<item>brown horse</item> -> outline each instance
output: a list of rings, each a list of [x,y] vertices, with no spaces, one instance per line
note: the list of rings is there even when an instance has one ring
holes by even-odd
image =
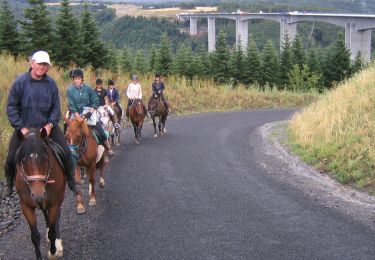
[[[66,132],[65,136],[71,149],[73,154],[78,160],[75,172],[75,178],[78,183],[81,183],[81,174],[80,169],[84,168],[86,173],[89,177],[89,194],[90,198],[89,202],[89,206],[94,206],[96,202],[95,181],[96,169],[100,169],[100,187],[104,187],[105,184],[103,176],[104,168],[108,162],[106,153],[103,146],[98,146],[95,137],[84,119],[72,119],[70,120],[66,120],[68,126]],[[77,213],[81,214],[85,213],[85,207],[83,203],[83,199],[81,194],[77,194]]]
[[[141,139],[141,132],[145,116],[145,110],[144,105],[141,99],[135,99],[129,108],[129,118],[132,123],[134,129],[135,137],[135,141],[138,145]]]
[[[48,254],[48,259],[62,257],[63,253],[62,241],[60,237],[59,228],[60,208],[64,198],[66,181],[63,167],[58,161],[51,149],[46,138],[47,134],[45,130],[40,131],[33,129],[23,139],[22,143],[16,154],[15,163],[16,161],[16,189],[20,199],[20,203],[22,211],[30,227],[31,233],[31,239],[34,245],[37,259],[42,259],[40,248],[40,241],[41,237],[38,230],[35,209],[38,208],[42,210],[48,231],[48,238],[50,242],[50,248]]]
[[[157,96],[152,95],[149,100],[148,105],[148,110],[153,121],[154,133],[154,137],[157,137],[159,132],[159,136],[160,135],[166,134],[166,130],[165,125],[168,114],[167,108],[165,106],[161,98],[160,92],[159,94],[155,95]],[[159,131],[157,134],[155,117],[159,117],[158,128]]]
[[[120,145],[121,126],[124,115],[123,111],[120,105],[118,103],[115,105],[111,105],[112,108],[115,114],[115,121],[116,119],[115,127],[114,136],[111,137],[112,144]]]

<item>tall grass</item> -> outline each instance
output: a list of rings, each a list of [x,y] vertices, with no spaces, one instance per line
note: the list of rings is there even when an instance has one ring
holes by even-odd
[[[192,80],[171,76],[165,80],[166,89],[165,94],[170,104],[171,112],[177,115],[181,114],[214,111],[235,110],[253,108],[299,108],[308,104],[317,99],[317,93],[300,94],[284,91],[278,91],[270,89],[260,91],[256,88],[245,89],[242,85],[235,88],[231,86],[216,86],[212,80],[204,80],[196,79]],[[11,56],[7,55],[0,55],[0,71],[2,76],[0,79],[0,104],[3,108],[0,112],[0,136],[2,145],[0,148],[0,180],[3,175],[3,167],[10,136],[13,130],[9,124],[6,114],[6,104],[9,91],[11,85],[17,75],[26,71],[29,67],[28,62],[24,59],[15,59]],[[93,87],[95,83],[96,77],[101,77],[104,81],[106,85],[108,79],[112,79],[116,81],[116,86],[119,90],[121,98],[121,103],[125,107],[127,102],[125,93],[127,86],[130,82],[130,76],[122,74],[115,74],[110,71],[100,71],[95,73],[91,68],[84,69],[84,81]],[[62,70],[56,67],[53,67],[49,70],[48,74],[55,79],[59,88],[61,101],[61,108],[63,113],[67,110],[67,106],[65,93],[67,88],[71,82],[68,75],[68,70]],[[140,80],[145,103],[151,95],[151,86],[153,79],[153,75],[139,75]]]
[[[369,68],[361,72],[300,112],[294,115],[289,125],[290,135],[294,143],[294,150],[301,155],[307,161],[317,166],[323,171],[327,171],[343,183],[352,183],[361,188],[365,188],[373,192],[375,191],[375,175],[374,171],[375,159],[375,70],[375,64],[372,64]]]

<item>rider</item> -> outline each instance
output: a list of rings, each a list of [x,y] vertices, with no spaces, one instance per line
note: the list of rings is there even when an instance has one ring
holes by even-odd
[[[108,97],[107,96],[107,92],[104,88],[103,90],[103,80],[101,78],[97,78],[96,81],[96,85],[95,92],[97,93],[99,100],[99,106],[103,106],[106,105]]]
[[[159,94],[164,105],[169,115],[169,106],[167,102],[164,97],[163,92],[165,88],[163,81],[161,81],[160,74],[156,73],[155,76],[154,80],[152,84],[152,87],[153,97],[157,97],[158,93]]]
[[[117,89],[115,87],[115,82],[113,80],[109,80],[108,82],[108,86],[107,93],[108,102],[110,102],[112,106],[115,106],[119,109],[117,110],[121,110],[121,108],[119,102],[119,93]]]
[[[129,100],[128,101],[126,114],[127,116],[128,119],[129,117],[129,107],[131,106],[135,99],[142,99],[142,91],[141,86],[138,81],[138,76],[136,75],[132,75],[132,81],[128,86],[126,94]],[[144,111],[145,115],[147,113],[146,110],[145,105],[144,107]]]
[[[98,96],[95,92],[91,87],[84,83],[83,76],[83,71],[78,68],[71,70],[70,76],[73,82],[68,88],[66,93],[68,101],[69,110],[73,117],[82,119],[82,116],[89,120],[99,105],[99,101]],[[101,125],[95,122],[91,126],[99,133],[99,137],[100,141],[104,146],[106,150],[110,156],[115,153],[112,151],[105,132]],[[89,111],[83,115],[84,109],[88,109]]]
[[[28,134],[30,128],[45,129],[49,137],[61,146],[65,153],[65,173],[69,188],[76,193],[80,193],[80,186],[75,181],[73,175],[75,170],[70,149],[67,144],[64,136],[58,125],[61,116],[60,101],[58,90],[55,80],[50,77],[47,73],[51,64],[49,54],[44,51],[36,51],[30,59],[31,67],[29,71],[18,76],[13,83],[8,97],[7,106],[7,115],[10,123],[14,130],[10,140],[9,147],[4,169],[5,175],[4,187],[2,193],[2,197],[10,197],[14,185],[15,169],[15,155],[22,141],[22,137]]]

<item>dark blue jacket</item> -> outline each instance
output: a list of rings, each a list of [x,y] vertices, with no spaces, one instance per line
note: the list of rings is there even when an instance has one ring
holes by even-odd
[[[114,102],[119,102],[119,93],[117,89],[113,88],[112,92],[111,94],[109,87],[107,90],[107,96],[109,101],[113,103]]]
[[[158,91],[163,91],[165,88],[164,83],[161,81],[157,82],[155,80],[152,84],[152,90],[154,95],[158,93]]]
[[[14,129],[18,130],[24,127],[29,128],[41,128],[48,123],[53,123],[54,125],[58,125],[61,115],[60,102],[58,89],[55,81],[46,74],[41,80],[36,80],[32,78],[29,69],[29,71],[18,76],[12,84],[8,98],[7,105],[7,114],[10,124]]]

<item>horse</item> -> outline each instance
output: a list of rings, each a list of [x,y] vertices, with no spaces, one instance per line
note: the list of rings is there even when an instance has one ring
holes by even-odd
[[[89,177],[89,194],[90,198],[89,202],[89,206],[96,205],[95,179],[96,169],[100,169],[100,187],[104,187],[105,183],[103,175],[104,168],[108,163],[108,157],[105,153],[103,145],[98,146],[94,135],[84,119],[73,118],[75,119],[64,119],[67,123],[67,128],[65,136],[72,151],[73,155],[77,160],[77,166],[75,172],[75,178],[78,183],[81,183],[81,168],[84,168],[86,173]],[[78,194],[76,198],[77,204],[77,213],[81,214],[85,213],[85,207],[83,203],[83,199],[81,194]]]
[[[166,130],[165,125],[168,114],[167,108],[165,106],[161,98],[161,93],[158,93],[156,96],[152,95],[149,100],[148,105],[148,110],[152,119],[153,123],[154,131],[154,137],[158,137],[158,134],[161,135],[166,134]],[[159,131],[157,134],[155,117],[159,117],[158,128]]]
[[[108,134],[111,139],[113,145],[114,139],[116,135],[116,129],[120,127],[118,123],[117,114],[113,111],[112,107],[106,105],[104,106],[100,106],[97,110],[99,120],[103,126],[103,128]]]
[[[31,239],[34,246],[37,259],[42,259],[40,248],[40,243],[41,237],[37,227],[37,219],[35,213],[36,208],[41,209],[44,215],[48,232],[47,236],[50,243],[50,248],[47,255],[49,259],[53,259],[63,256],[63,248],[59,230],[60,208],[64,199],[65,192],[66,180],[64,173],[64,167],[57,158],[51,147],[54,142],[49,140],[45,128],[40,131],[35,129],[31,129],[27,135],[22,137],[22,143],[16,153],[15,161],[16,165],[16,189],[19,196],[21,209],[29,225],[31,233]]]
[[[120,105],[118,103],[114,105],[111,104],[111,108],[112,108],[115,114],[116,118],[115,128],[114,135],[111,139],[112,144],[120,145],[121,126],[124,115],[123,110]]]
[[[141,139],[141,132],[145,116],[145,112],[144,105],[142,101],[142,99],[134,99],[134,100],[129,108],[129,118],[132,123],[134,129],[135,137],[135,141],[138,145],[139,144]]]

